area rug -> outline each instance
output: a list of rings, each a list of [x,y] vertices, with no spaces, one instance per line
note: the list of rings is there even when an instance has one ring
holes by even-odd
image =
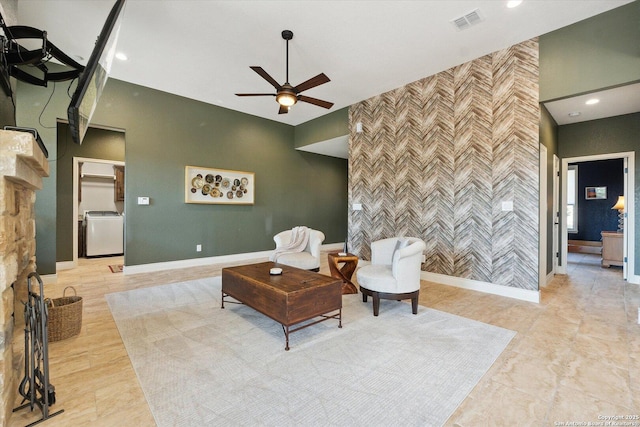
[[[420,306],[418,315],[412,315],[408,303],[382,300],[379,318],[372,315],[371,301],[363,303],[360,295],[343,295],[343,328],[338,328],[336,320],[329,320],[291,334],[289,351],[285,351],[282,326],[245,305],[225,304],[225,309],[220,308],[221,277],[210,278],[110,294],[106,298],[153,415],[158,426],[313,426],[317,425],[380,426],[399,425],[442,426],[494,362],[514,336],[515,332]]]
[[[112,273],[119,273],[123,272],[123,265],[109,265],[109,269],[110,269]]]

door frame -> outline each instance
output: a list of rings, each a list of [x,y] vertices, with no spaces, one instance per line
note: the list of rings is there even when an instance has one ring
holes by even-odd
[[[74,157],[73,160],[73,204],[72,224],[73,236],[73,267],[75,268],[78,263],[78,231],[77,222],[79,218],[79,203],[78,199],[80,182],[79,181],[79,164],[85,162],[109,164],[119,166],[125,166],[125,162],[121,161],[101,159],[80,157]]]
[[[547,159],[548,151],[547,147],[540,143],[540,152],[539,156],[540,168],[540,185],[539,222],[539,278],[538,289],[546,285],[547,277],[547,231],[548,227],[547,202],[548,183],[547,172]]]
[[[639,283],[637,280],[640,276],[634,276],[635,246],[635,214],[634,210],[635,202],[635,152],[624,152],[603,154],[577,157],[563,158],[561,171],[562,181],[561,201],[560,205],[561,241],[561,251],[560,264],[558,269],[560,274],[567,274],[568,240],[566,219],[567,187],[567,173],[569,164],[591,161],[615,159],[623,159],[626,165],[626,170],[623,176],[624,184],[625,210],[623,240],[623,279],[627,280],[633,283]]]
[[[553,193],[552,197],[553,209],[552,213],[553,217],[552,225],[553,227],[552,234],[553,232],[552,252],[553,274],[560,273],[559,265],[560,257],[560,221],[560,190],[559,186],[560,178],[560,159],[555,153],[553,156]]]

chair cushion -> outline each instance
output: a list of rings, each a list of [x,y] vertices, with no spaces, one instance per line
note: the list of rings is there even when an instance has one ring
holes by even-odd
[[[277,263],[291,266],[307,270],[314,269],[319,267],[319,260],[313,256],[308,252],[300,252],[296,253],[288,253],[279,255],[277,259]]]
[[[397,293],[397,283],[395,278],[393,277],[391,267],[383,265],[370,264],[362,267],[356,272],[358,284],[367,289],[378,292],[389,293]]]
[[[409,240],[404,238],[399,238],[397,241],[393,252],[392,259],[394,258],[397,251],[406,247],[409,245]]]

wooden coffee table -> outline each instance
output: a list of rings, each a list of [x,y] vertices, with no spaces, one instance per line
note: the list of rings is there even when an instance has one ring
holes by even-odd
[[[341,280],[313,272],[271,262],[225,268],[222,269],[222,299],[221,308],[224,308],[225,298],[230,297],[249,306],[281,324],[285,335],[285,350],[289,350],[289,334],[326,320],[337,319],[339,328],[341,328],[342,288]],[[270,269],[274,267],[279,267],[283,270],[281,275],[270,275]],[[290,327],[304,322],[305,323],[293,329]],[[312,322],[306,322],[315,318],[320,318]]]

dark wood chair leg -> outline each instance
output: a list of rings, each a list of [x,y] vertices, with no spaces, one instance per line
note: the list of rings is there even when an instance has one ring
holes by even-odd
[[[380,297],[378,293],[376,292],[372,292],[373,302],[373,312],[374,316],[378,316],[379,312],[380,301]]]

